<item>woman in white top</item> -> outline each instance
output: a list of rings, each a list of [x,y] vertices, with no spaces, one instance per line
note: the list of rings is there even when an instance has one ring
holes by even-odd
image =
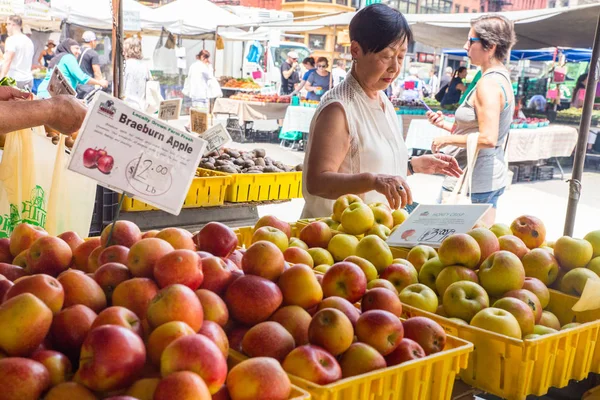
[[[146,108],[146,82],[153,79],[149,69],[143,59],[141,44],[140,39],[134,36],[125,40],[124,44],[125,62],[125,70],[123,90],[124,100],[129,105],[142,111]]]
[[[395,209],[412,203],[411,191],[405,179],[408,173],[440,173],[456,177],[460,176],[461,170],[453,157],[440,154],[409,158],[393,106],[383,92],[398,76],[412,35],[408,23],[401,13],[383,4],[374,4],[360,10],[352,20],[350,26],[351,52],[353,59],[352,69],[345,80],[331,90],[323,97],[312,121],[303,171],[303,193],[306,203],[302,218],[329,216],[336,198],[345,194],[358,194],[367,202],[385,202]]]
[[[185,82],[183,93],[192,99],[192,107],[209,109],[208,85],[209,80],[214,76],[212,68],[210,64],[210,53],[206,50],[201,50],[197,57],[197,61],[190,66],[188,76]]]

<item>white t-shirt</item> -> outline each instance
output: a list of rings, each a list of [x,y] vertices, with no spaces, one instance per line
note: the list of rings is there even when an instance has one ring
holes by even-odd
[[[32,80],[33,76],[31,71],[34,54],[34,46],[32,41],[24,34],[20,33],[9,37],[6,39],[5,52],[13,52],[15,53],[8,72],[8,76],[14,79],[18,82],[26,82]]]
[[[151,74],[147,66],[143,60],[135,59],[127,59],[125,65],[124,90],[124,101],[133,107],[143,111],[145,110],[146,82],[151,79]]]
[[[335,86],[342,82],[346,77],[347,73],[344,69],[341,68],[336,66],[332,71],[332,82],[333,86]]]

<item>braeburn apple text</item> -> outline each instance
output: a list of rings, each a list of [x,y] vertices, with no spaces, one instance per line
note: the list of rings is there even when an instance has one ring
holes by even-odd
[[[119,122],[150,136],[164,142],[165,140],[165,135],[153,129],[148,127],[146,123],[141,123],[136,121],[129,118],[127,114],[122,113],[119,119]],[[171,145],[173,149],[185,152],[192,155],[193,149],[189,144],[180,142],[172,136],[170,136],[166,143]]]

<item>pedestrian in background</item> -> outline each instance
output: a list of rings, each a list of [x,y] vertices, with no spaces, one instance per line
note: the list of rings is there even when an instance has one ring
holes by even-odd
[[[82,70],[88,75],[98,80],[102,80],[102,75],[100,66],[99,55],[95,50],[97,46],[97,38],[94,32],[90,31],[85,31],[82,36],[83,45],[81,54],[79,58],[79,64]],[[80,85],[77,89],[78,96],[77,97],[81,99],[85,98],[95,87],[91,85]]]
[[[14,79],[20,89],[24,89],[25,87],[32,88],[33,84],[33,76],[31,71],[33,62],[34,52],[34,47],[33,43],[29,37],[22,33],[22,18],[17,15],[13,15],[7,18],[6,27],[9,38],[6,39],[5,52],[2,67],[0,71],[0,79],[7,76]]]
[[[131,106],[145,112],[146,106],[146,85],[149,80],[152,80],[152,75],[147,65],[143,60],[142,47],[139,38],[134,36],[125,40],[124,44],[125,62],[125,71],[123,89],[124,101]]]

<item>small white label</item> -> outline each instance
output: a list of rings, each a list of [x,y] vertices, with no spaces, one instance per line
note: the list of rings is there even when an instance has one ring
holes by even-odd
[[[217,124],[198,136],[208,142],[208,145],[205,151],[205,155],[211,152],[221,148],[232,141],[232,140],[228,132],[223,126],[222,124]]]
[[[164,120],[177,120],[180,114],[182,103],[182,99],[172,99],[168,100],[165,100],[160,103],[159,112],[159,119]]]

